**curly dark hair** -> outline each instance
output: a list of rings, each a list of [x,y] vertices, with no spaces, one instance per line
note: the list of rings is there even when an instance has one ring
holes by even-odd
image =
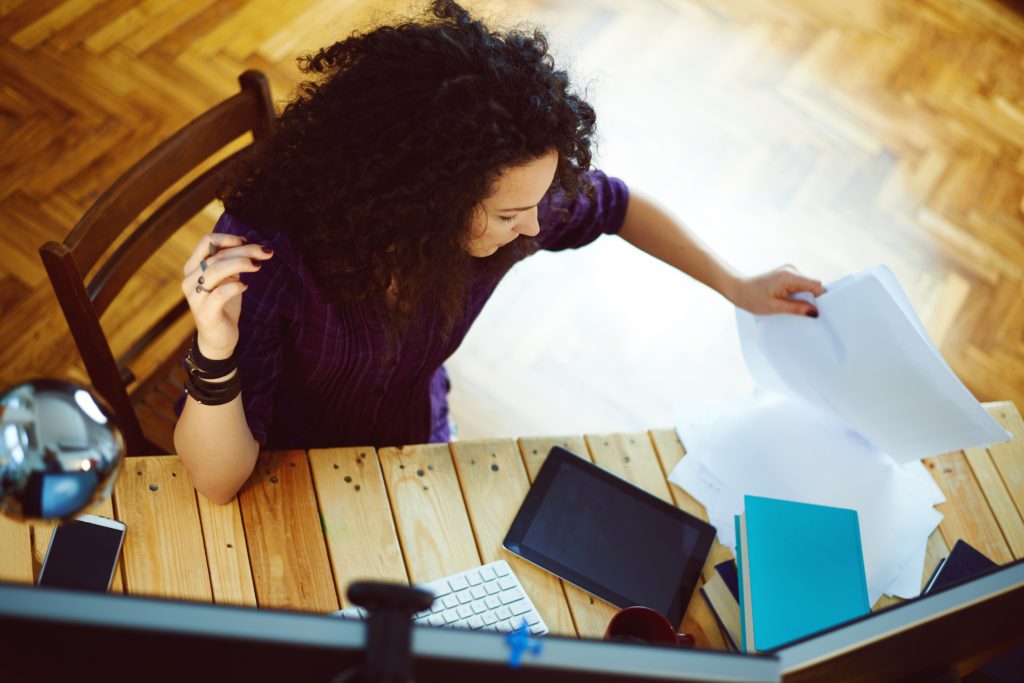
[[[567,71],[556,69],[545,36],[538,30],[493,31],[451,0],[435,0],[421,19],[360,32],[300,59],[300,69],[309,76],[275,122],[272,135],[256,146],[217,193],[227,211],[252,225],[284,233],[296,247],[318,283],[335,305],[383,296],[393,281],[399,284],[393,322],[400,329],[419,306],[437,305],[443,313],[445,335],[462,311],[472,260],[465,247],[474,210],[491,192],[500,172],[558,150],[558,164],[551,190],[573,195],[591,190],[582,174],[590,168],[595,116],[592,106],[571,91]],[[536,249],[532,240],[521,238],[484,260],[497,272]]]

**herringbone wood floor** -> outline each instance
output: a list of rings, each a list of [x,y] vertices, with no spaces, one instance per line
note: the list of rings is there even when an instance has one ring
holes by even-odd
[[[599,110],[599,166],[662,201],[735,265],[751,273],[788,262],[825,281],[882,262],[892,266],[950,365],[980,400],[1024,398],[1024,17],[994,0],[838,3],[831,0],[535,0],[467,3],[504,24],[525,20],[542,24]],[[352,0],[0,0],[0,385],[39,375],[85,377],[36,252],[42,241],[61,238],[105,187],[163,137],[236,89],[236,75],[250,66],[268,72],[276,99],[285,100],[298,80],[294,56],[343,36],[383,11],[407,12],[415,3]],[[733,396],[749,388],[728,305],[713,294],[612,237],[576,253],[537,256],[513,270],[453,360],[453,409],[464,437],[634,429],[668,425],[671,399]],[[218,209],[212,207],[153,259],[103,321],[116,347],[178,297],[179,270],[198,234],[211,226]]]

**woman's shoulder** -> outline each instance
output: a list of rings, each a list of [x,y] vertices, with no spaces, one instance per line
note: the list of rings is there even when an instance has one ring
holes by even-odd
[[[294,273],[298,275],[301,271],[299,254],[294,248],[287,236],[281,231],[251,224],[224,210],[214,227],[213,232],[234,235],[244,238],[249,244],[260,244],[271,248],[275,251],[273,261],[286,267]]]

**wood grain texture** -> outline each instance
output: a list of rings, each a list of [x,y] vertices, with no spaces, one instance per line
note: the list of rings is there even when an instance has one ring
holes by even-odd
[[[452,454],[482,562],[486,563],[502,559],[507,560],[551,632],[556,635],[577,636],[560,578],[528,562],[502,548],[502,542],[531,486],[516,443],[511,440],[488,441],[459,442],[452,444]]]
[[[618,610],[617,607],[565,581],[561,581],[577,633],[582,638],[602,638],[609,622]],[[570,451],[590,461],[590,453],[582,436],[565,436],[563,437],[533,437],[519,439],[519,446],[529,479],[533,482],[552,448],[557,445]]]
[[[3,551],[0,555],[0,580],[17,583],[32,584],[35,577],[33,570],[33,545],[30,525],[0,515],[0,547]]]
[[[426,583],[481,564],[481,557],[475,541],[449,448],[447,444],[427,445],[380,449],[378,453],[410,581],[414,583]]]
[[[997,470],[987,449],[981,448],[973,448],[962,451],[999,526],[1008,547],[1014,558],[1020,559],[1024,555],[1024,521],[1009,494]]]
[[[936,507],[943,516],[940,526],[946,545],[951,548],[957,539],[963,539],[995,562],[1002,564],[1012,561],[1013,556],[988,503],[963,453],[959,451],[932,458],[924,459],[924,463],[944,493],[947,500]]]
[[[1021,465],[1024,461],[1024,424],[1018,409],[1012,402],[998,402],[987,406],[990,413],[1001,425],[1016,436],[1012,439],[1006,442],[991,445],[988,450],[995,465],[1019,513],[1024,517],[1024,469]]]
[[[337,448],[309,451],[309,458],[328,549],[332,564],[335,586],[344,607],[351,606],[347,594],[349,583],[368,579],[408,584],[408,578],[377,454],[373,448]]]
[[[123,554],[124,581],[126,592],[137,595],[147,595],[209,602],[213,597],[195,491],[182,462],[175,456],[127,458],[114,489],[114,502],[119,518],[126,526]]]
[[[326,613],[340,609],[323,534],[321,521],[306,454],[302,451],[281,451],[277,452],[262,452],[250,478],[238,495],[245,531],[257,602],[258,606],[311,612]]]

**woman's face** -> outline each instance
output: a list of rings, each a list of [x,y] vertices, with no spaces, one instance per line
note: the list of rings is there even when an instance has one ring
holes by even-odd
[[[550,187],[556,171],[558,160],[557,151],[553,150],[543,156],[519,166],[508,168],[497,179],[494,192],[480,203],[470,228],[470,237],[466,245],[467,252],[474,257],[484,257],[492,255],[501,247],[513,241],[520,235],[535,236],[541,231],[537,219],[538,211],[537,206]]]

